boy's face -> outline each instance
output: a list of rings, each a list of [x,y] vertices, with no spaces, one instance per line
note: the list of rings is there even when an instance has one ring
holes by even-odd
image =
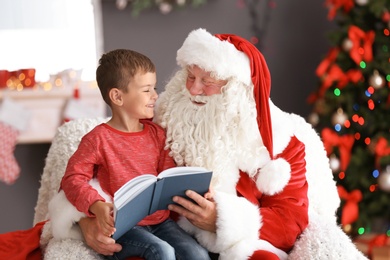
[[[134,77],[129,83],[127,87],[127,93],[123,93],[123,106],[129,116],[135,119],[139,119],[152,118],[154,115],[154,106],[157,99],[158,95],[155,89],[156,85],[156,73],[148,72],[146,73],[138,72]]]

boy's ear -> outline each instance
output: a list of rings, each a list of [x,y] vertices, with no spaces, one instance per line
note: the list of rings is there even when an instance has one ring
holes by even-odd
[[[112,88],[109,92],[109,97],[111,101],[111,103],[117,105],[117,106],[121,106],[123,103],[122,92],[117,88]]]

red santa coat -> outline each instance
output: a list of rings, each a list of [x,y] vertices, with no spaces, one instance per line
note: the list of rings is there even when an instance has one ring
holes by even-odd
[[[259,212],[262,217],[262,226],[260,230],[260,239],[268,241],[276,247],[288,252],[292,247],[297,237],[301,234],[308,224],[308,200],[307,195],[308,185],[305,177],[306,169],[305,171],[304,148],[304,144],[295,137],[292,137],[288,147],[280,154],[276,157],[284,158],[291,166],[291,178],[288,184],[281,193],[271,196],[261,193],[257,188],[253,180],[249,178],[247,174],[243,173],[240,174],[240,179],[237,185],[237,191],[239,195],[244,197],[251,202],[259,207]]]
[[[295,131],[305,132],[311,127],[300,118],[282,111],[270,102],[275,155],[273,162],[277,167],[264,167],[256,181],[246,173],[238,171],[239,179],[235,187],[238,194],[233,194],[215,190],[215,198],[217,209],[217,232],[213,233],[196,228],[184,218],[180,219],[179,224],[188,232],[196,236],[199,242],[209,250],[220,254],[220,259],[260,259],[256,256],[260,255],[263,260],[264,253],[272,259],[275,255],[281,259],[286,259],[295,242],[298,237],[308,225],[308,184],[306,178],[305,144],[294,135]],[[263,182],[263,190],[259,189],[259,182]],[[312,135],[317,136],[311,128]],[[263,251],[271,252],[269,255]]]

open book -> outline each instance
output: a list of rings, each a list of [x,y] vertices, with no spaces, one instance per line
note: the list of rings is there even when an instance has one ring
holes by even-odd
[[[202,167],[173,167],[162,172],[157,176],[150,174],[145,174],[132,179],[125,184],[118,190],[114,193],[114,218],[116,231],[112,238],[117,239],[133,227],[146,216],[151,214],[158,210],[167,209],[169,204],[174,204],[171,198],[175,195],[185,197],[185,190],[192,190],[202,195],[208,191],[212,175],[212,172]]]

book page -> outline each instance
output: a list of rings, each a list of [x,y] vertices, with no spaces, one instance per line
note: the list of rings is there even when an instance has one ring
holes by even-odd
[[[130,180],[126,183],[114,193],[114,197],[120,198],[118,197],[120,197],[135,186],[144,181],[145,179],[156,178],[154,175],[150,174],[143,174],[145,175],[141,175]]]
[[[208,170],[202,167],[193,167],[180,166],[171,168],[165,170],[158,175],[158,178],[163,178],[169,176],[177,175],[181,175],[191,173],[201,173],[208,172]]]
[[[133,198],[145,189],[150,185],[156,181],[156,176],[149,174],[145,174],[132,179],[125,184],[119,189],[115,192],[114,197],[114,208],[119,209],[130,200]]]

